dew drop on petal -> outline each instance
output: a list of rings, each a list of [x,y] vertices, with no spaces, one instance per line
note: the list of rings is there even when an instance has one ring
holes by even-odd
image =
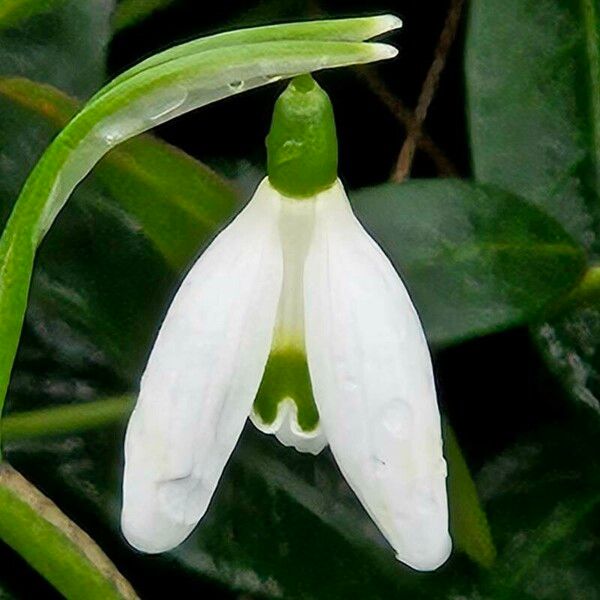
[[[229,89],[233,92],[238,92],[244,89],[244,81],[240,80],[236,80],[231,82],[228,84]]]

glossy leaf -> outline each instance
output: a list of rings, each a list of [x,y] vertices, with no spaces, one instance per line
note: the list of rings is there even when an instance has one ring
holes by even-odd
[[[105,77],[105,53],[110,34],[110,18],[114,5],[114,0],[97,0],[93,2],[81,2],[77,0],[4,0],[0,5],[0,76],[22,76],[42,82],[49,83],[79,98],[86,98],[99,88]]]
[[[395,264],[404,278],[422,319],[430,341],[436,344],[444,345],[535,320],[554,301],[566,294],[578,283],[585,267],[585,254],[561,226],[534,206],[518,197],[491,187],[452,180],[422,180],[399,185],[389,184],[356,192],[350,195],[358,215]]]
[[[472,3],[466,66],[473,162],[477,179],[498,184],[530,199],[556,218],[589,249],[593,269],[600,250],[600,65],[600,8],[595,0],[536,2],[532,0],[510,0]],[[600,411],[600,336],[600,296],[582,289],[580,306],[572,302],[533,332],[552,370],[572,397]]]
[[[493,183],[540,205],[596,256],[600,251],[600,88],[600,8],[596,0],[489,0],[471,3],[466,52],[466,74],[472,154],[475,178],[480,182]]]

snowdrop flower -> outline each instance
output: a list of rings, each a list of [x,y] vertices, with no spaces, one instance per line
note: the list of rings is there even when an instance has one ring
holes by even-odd
[[[223,470],[249,416],[258,429],[273,434],[284,444],[316,454],[329,444],[340,470],[401,561],[419,570],[434,570],[446,560],[450,551],[445,481],[446,471],[431,360],[421,325],[406,289],[387,257],[356,220],[337,174],[337,143],[332,109],[328,97],[309,75],[296,77],[277,101],[268,142],[268,174],[246,207],[199,258],[183,282],[166,315],[142,379],[140,394],[126,434],[122,529],[128,541],[139,550],[154,553],[168,550],[183,542],[206,512]]]

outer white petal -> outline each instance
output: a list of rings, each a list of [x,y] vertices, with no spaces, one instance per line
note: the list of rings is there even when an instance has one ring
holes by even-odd
[[[373,519],[396,551],[398,559],[419,570],[434,570],[448,558],[451,549],[445,484],[446,466],[443,458],[440,423],[430,357],[419,319],[402,282],[387,258],[354,217],[341,184],[337,183],[318,197],[315,230],[305,269],[306,337],[308,360],[315,397],[326,436],[342,472]]]
[[[132,545],[145,552],[160,552],[173,548],[186,538],[206,511],[221,474],[242,430],[256,394],[270,349],[282,278],[282,259],[278,226],[279,200],[264,181],[248,205],[229,227],[221,233],[191,269],[176,295],[164,321],[143,376],[138,401],[129,423],[126,439],[122,523],[123,533]]]

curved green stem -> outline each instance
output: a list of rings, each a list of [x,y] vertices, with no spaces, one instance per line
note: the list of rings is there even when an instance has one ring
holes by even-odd
[[[399,21],[389,16],[368,19],[296,25],[285,25],[226,34],[184,45],[157,56],[132,69],[102,90],[81,110],[48,148],[26,182],[0,241],[0,411],[5,396],[24,317],[35,253],[37,247],[75,187],[109,149],[131,137],[189,111],[234,94],[264,85],[281,78],[322,69],[365,63],[392,57],[397,51],[386,45],[344,40],[363,38],[397,27]],[[232,45],[232,39],[243,42]],[[295,34],[298,39],[287,39]]]

